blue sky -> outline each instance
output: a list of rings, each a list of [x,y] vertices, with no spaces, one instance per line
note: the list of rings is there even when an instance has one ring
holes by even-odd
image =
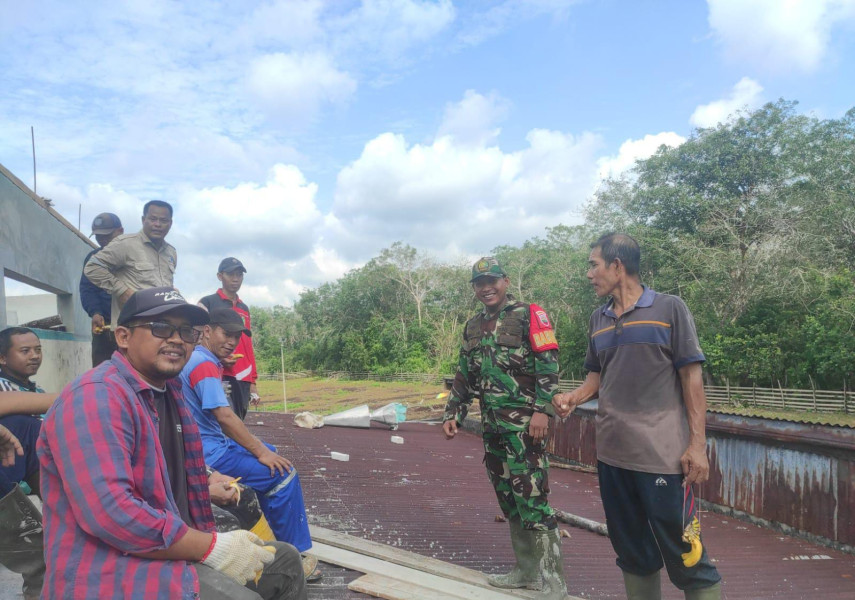
[[[215,267],[224,255],[238,255],[249,267],[244,298],[255,304],[291,303],[302,289],[336,278],[400,239],[445,260],[466,262],[500,244],[517,244],[559,223],[579,223],[581,209],[604,175],[618,176],[661,144],[678,145],[697,127],[713,127],[735,111],[780,98],[800,101],[800,110],[822,117],[838,117],[855,104],[852,66],[855,55],[855,0],[562,1],[343,0],[192,2],[158,0],[70,3],[0,1],[0,73],[0,162],[26,182],[32,184],[29,127],[35,127],[39,168],[37,189],[74,223],[81,205],[83,231],[100,211],[118,212],[129,232],[138,229],[141,204],[152,197],[168,200],[177,208],[170,240],[179,250],[178,286],[191,298],[215,288]]]

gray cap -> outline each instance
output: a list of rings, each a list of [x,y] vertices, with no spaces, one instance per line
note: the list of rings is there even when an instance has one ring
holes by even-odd
[[[109,234],[113,232],[117,229],[122,228],[122,224],[118,216],[112,213],[105,212],[96,216],[92,224],[92,235],[98,235]]]

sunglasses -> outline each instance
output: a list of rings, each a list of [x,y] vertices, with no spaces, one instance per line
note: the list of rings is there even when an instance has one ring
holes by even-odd
[[[177,330],[181,340],[187,343],[197,343],[203,333],[199,330],[189,325],[176,326],[163,322],[148,322],[134,325],[126,326],[129,329],[140,327],[145,327],[149,328],[153,336],[163,339],[168,339],[172,337]]]

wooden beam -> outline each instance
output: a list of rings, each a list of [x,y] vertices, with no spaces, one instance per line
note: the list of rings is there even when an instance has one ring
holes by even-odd
[[[426,557],[415,553],[328,529],[311,525],[310,529],[312,540],[335,547],[340,548],[441,577],[491,589],[484,574],[474,570],[462,567],[430,557]],[[521,597],[536,598],[536,593],[526,594]]]
[[[351,582],[348,586],[350,590],[386,600],[437,600],[437,592],[433,590],[407,582],[398,580],[375,574],[367,574]],[[446,596],[449,600],[461,598],[458,596]]]
[[[512,590],[501,590],[473,585],[435,575],[348,550],[316,542],[310,550],[319,560],[364,573],[376,575],[395,580],[409,583],[417,587],[432,591],[434,599],[445,598],[456,600],[518,600],[522,598],[534,598],[538,596],[521,595]],[[391,600],[399,600],[398,596],[390,596]],[[408,598],[405,594],[401,598]]]

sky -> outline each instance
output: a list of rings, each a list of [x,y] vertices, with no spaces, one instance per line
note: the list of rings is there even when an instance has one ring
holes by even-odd
[[[781,98],[798,101],[798,110],[822,118],[838,118],[855,105],[855,0],[503,0],[226,0],[216,1],[137,0],[82,3],[0,0],[0,163],[33,187],[30,127],[35,129],[38,195],[51,199],[59,212],[88,235],[93,217],[104,210],[120,215],[127,233],[139,230],[143,202],[162,198],[175,206],[174,224],[168,238],[180,254],[175,286],[194,300],[217,289],[216,266],[226,255],[239,257],[248,268],[241,297],[252,305],[292,304],[302,291],[336,279],[400,240],[446,261],[468,262],[503,244],[517,245],[558,224],[581,224],[583,208],[605,176],[619,176],[662,145],[679,146],[696,128],[717,126],[738,110],[750,110]]]

